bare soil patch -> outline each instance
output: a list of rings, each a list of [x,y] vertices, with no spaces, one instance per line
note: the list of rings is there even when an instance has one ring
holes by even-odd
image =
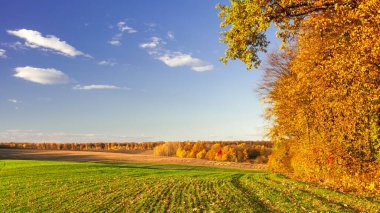
[[[153,155],[152,151],[144,151],[118,152],[75,151],[51,150],[41,150],[19,149],[0,149],[0,159],[10,159],[33,160],[41,160],[64,161],[89,162],[125,162],[148,163],[171,164],[181,164],[199,166],[204,166],[228,168],[234,168],[254,170],[260,170],[267,169],[267,164],[261,164],[240,163],[230,162],[222,162],[199,159],[156,156]]]

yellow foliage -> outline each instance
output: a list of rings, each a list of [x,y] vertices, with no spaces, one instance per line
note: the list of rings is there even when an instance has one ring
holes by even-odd
[[[187,155],[187,154],[186,150],[182,149],[182,148],[180,145],[176,151],[176,156],[181,158],[185,158]]]
[[[260,60],[257,55],[259,51],[265,51],[267,41],[264,33],[272,22],[279,28],[278,37],[283,38],[283,51],[268,55],[268,64],[265,68],[266,74],[261,89],[266,103],[270,106],[266,115],[273,123],[269,134],[275,145],[273,154],[269,160],[271,170],[283,172],[291,172],[296,176],[309,180],[332,184],[339,188],[348,189],[379,191],[380,149],[380,41],[379,37],[380,25],[380,0],[358,0],[326,1],[322,0],[308,1],[304,0],[278,1],[233,0],[230,6],[217,6],[221,9],[222,27],[231,27],[222,34],[221,40],[228,45],[225,57],[221,60],[226,62],[228,58],[242,60],[249,67],[258,67]]]
[[[165,142],[164,144],[157,146],[156,146],[153,150],[154,155],[161,156],[172,156],[176,155],[176,152],[179,146],[179,143],[173,142]]]
[[[196,158],[200,159],[204,159],[206,155],[206,153],[207,153],[205,149],[203,149],[203,150],[197,153]]]

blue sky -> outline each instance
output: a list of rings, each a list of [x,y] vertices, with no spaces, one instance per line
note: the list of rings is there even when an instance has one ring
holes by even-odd
[[[183,0],[147,1],[95,1],[91,0],[75,1],[11,1],[2,1],[0,11],[0,141],[134,141],[183,140],[255,140],[263,138],[266,123],[262,117],[263,107],[255,90],[262,74],[259,70],[247,71],[243,63],[231,61],[226,66],[217,60],[223,55],[226,47],[219,42],[220,22],[215,7],[216,3],[228,4],[228,1]],[[274,40],[274,29],[268,32],[269,39],[273,41],[269,49],[275,49],[279,42]]]

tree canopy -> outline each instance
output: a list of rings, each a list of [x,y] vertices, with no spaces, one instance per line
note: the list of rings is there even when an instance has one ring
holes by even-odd
[[[380,0],[317,0],[313,1],[297,0],[232,0],[230,6],[216,5],[220,9],[221,27],[226,29],[221,35],[221,41],[227,45],[227,51],[222,61],[226,63],[228,59],[239,59],[247,65],[248,69],[259,66],[261,62],[258,53],[265,52],[269,41],[264,34],[272,23],[278,28],[277,35],[283,42],[280,52],[268,54],[267,65],[262,67],[266,73],[261,88],[265,99],[268,104],[267,117],[274,122],[269,135],[275,143],[275,150],[270,161],[271,168],[278,171],[290,172],[297,176],[317,181],[324,181],[346,189],[353,188],[360,190],[380,190],[380,99]]]

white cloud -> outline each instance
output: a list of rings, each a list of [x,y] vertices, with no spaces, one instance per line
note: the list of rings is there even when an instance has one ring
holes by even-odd
[[[121,43],[118,39],[117,41],[114,37],[114,39],[108,42],[109,43],[114,46],[120,46],[121,44]]]
[[[69,82],[69,77],[62,72],[53,68],[38,68],[27,66],[23,67],[16,67],[15,70],[16,74],[14,74],[14,76],[26,80],[41,84],[64,84]]]
[[[135,33],[138,31],[133,28],[128,26],[127,26],[125,22],[124,21],[120,21],[117,25],[119,29],[121,32],[125,32],[126,31],[128,33]]]
[[[23,102],[19,100],[15,99],[8,99],[8,102],[12,104],[13,105],[15,110],[23,109],[22,104]]]
[[[114,60],[113,60],[107,59],[109,60],[103,60],[99,62],[98,61],[98,65],[109,66],[113,66],[117,64]]]
[[[148,54],[157,59],[161,61],[170,67],[177,67],[186,66],[190,67],[194,71],[201,72],[213,70],[214,66],[211,64],[198,58],[192,57],[192,55],[190,54],[183,53],[179,51],[174,51],[168,50],[163,46],[167,43],[158,37],[151,37],[150,42],[139,44],[140,47],[147,50]],[[168,32],[168,37],[170,34],[174,40],[174,35]]]
[[[1,49],[0,50],[0,58],[7,58],[6,51],[7,50]]]
[[[21,43],[20,41],[15,41],[17,42],[6,43],[2,43],[2,45],[4,45],[15,50],[22,50],[27,49],[27,46]]]
[[[167,34],[167,35],[170,40],[174,40],[175,37],[173,32],[169,31]]]
[[[112,89],[110,90],[115,89],[122,89],[122,88],[112,85],[87,85],[83,86],[79,85],[77,85],[72,89],[79,90],[97,90]]]
[[[154,48],[158,47],[161,43],[165,43],[161,41],[163,40],[162,39],[158,37],[151,37],[150,42],[140,44],[140,47],[143,48]]]
[[[209,71],[213,69],[213,65],[207,63],[197,58],[192,57],[190,54],[185,54],[181,52],[170,52],[162,55],[158,57],[158,59],[170,67],[174,67],[187,66],[191,67],[192,70],[199,72]]]
[[[121,44],[121,40],[123,36],[123,33],[119,33],[115,34],[115,35],[109,43],[116,46],[120,46]]]
[[[158,58],[167,65],[171,67],[186,66],[192,66],[200,63],[202,62],[198,59],[194,58],[190,55],[188,54],[184,54],[180,52],[176,52],[172,53],[168,53],[163,55]]]
[[[125,32],[130,33],[135,33],[138,31],[133,28],[126,25],[126,22],[122,21],[121,21],[117,23],[117,28],[118,26],[119,33],[115,34],[113,37],[108,43],[114,46],[120,46],[122,44],[121,42],[123,35]],[[113,29],[113,26],[112,27]]]
[[[8,102],[16,104],[22,103],[23,102],[16,99],[8,99]]]
[[[212,65],[206,65],[202,66],[193,66],[191,69],[198,72],[210,71],[213,70],[214,66]]]
[[[10,34],[26,40],[26,41],[25,45],[32,48],[42,48],[55,51],[56,52],[64,55],[73,57],[75,56],[82,55],[86,56],[85,54],[80,51],[75,49],[75,48],[64,41],[62,41],[58,38],[56,36],[52,35],[43,36],[40,32],[32,30],[25,29],[21,29],[19,30],[8,30],[6,31]]]

